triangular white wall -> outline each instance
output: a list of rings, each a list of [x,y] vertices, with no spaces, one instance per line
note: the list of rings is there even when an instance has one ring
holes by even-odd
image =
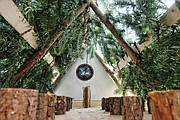
[[[69,96],[73,98],[75,99],[73,100],[82,100],[83,98],[83,87],[90,86],[91,92],[91,99],[94,100],[101,100],[102,97],[107,97],[114,96],[114,90],[118,88],[117,87],[116,85],[109,76],[99,61],[96,57],[91,58],[93,59],[88,59],[88,64],[92,66],[94,70],[94,74],[92,78],[90,80],[86,81],[82,81],[76,77],[76,68],[81,64],[85,64],[85,59],[78,58],[77,60],[72,66],[63,79],[61,79],[58,86],[55,91],[55,94],[61,96],[59,95],[65,96]],[[82,58],[86,58],[86,56],[85,51],[83,55],[84,57]]]

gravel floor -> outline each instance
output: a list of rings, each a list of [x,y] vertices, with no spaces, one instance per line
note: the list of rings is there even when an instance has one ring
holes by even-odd
[[[89,108],[85,109],[72,109],[69,111],[65,113],[67,114],[63,115],[56,115],[55,120],[121,120],[122,118],[122,116],[118,115],[110,115],[110,113],[100,109],[101,108]],[[152,119],[151,115],[150,115],[145,112],[144,115],[143,120],[152,120]]]

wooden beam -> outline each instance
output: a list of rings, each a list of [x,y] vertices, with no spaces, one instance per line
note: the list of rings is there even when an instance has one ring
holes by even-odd
[[[51,39],[46,45],[44,48],[38,50],[33,56],[29,58],[29,60],[25,62],[25,64],[21,67],[19,72],[16,75],[14,81],[12,81],[12,83],[8,86],[13,87],[14,87],[14,86],[18,81],[24,77],[25,77],[26,74],[40,61],[48,51],[55,42],[56,42],[60,35],[65,32],[65,30],[68,29],[75,19],[84,11],[87,6],[90,6],[88,5],[90,4],[86,3],[82,5],[78,11],[76,15],[67,25],[66,29],[53,34],[51,37]]]
[[[90,6],[99,18],[100,19],[102,23],[106,24],[105,25],[110,31],[118,41],[120,44],[124,49],[130,57],[135,63],[138,68],[143,72],[143,70],[140,60],[140,58],[137,52],[134,51],[128,44],[120,35],[112,24],[107,18],[101,11],[93,0],[85,0],[86,2],[90,2]]]
[[[38,49],[38,45],[36,41],[38,39],[36,35],[35,37],[35,33],[33,28],[34,27],[30,25],[19,10],[18,8],[13,1],[14,0],[0,0],[0,14],[7,20],[9,24],[13,26],[16,31],[25,39],[23,40],[26,40],[31,47],[35,49]],[[52,66],[54,63],[54,59],[50,53],[48,52],[43,59],[49,64]]]
[[[119,88],[120,88],[120,84],[117,79],[114,75],[114,74],[106,65],[103,60],[96,51],[95,54],[98,59],[106,71],[110,76],[117,86]]]
[[[180,12],[179,8],[175,5],[175,2],[164,14],[161,18],[162,27],[166,28],[162,30],[164,30],[169,26],[171,26],[176,23],[176,22],[180,20]],[[140,52],[142,52],[145,48],[145,47],[149,45],[154,41],[153,38],[152,34],[146,34],[149,35],[145,38],[145,42],[140,44],[138,42],[137,47]],[[125,55],[121,61],[120,61],[115,69],[115,73],[116,73],[128,64],[131,60],[131,58],[130,57]],[[180,0],[177,0],[179,1],[180,1]]]

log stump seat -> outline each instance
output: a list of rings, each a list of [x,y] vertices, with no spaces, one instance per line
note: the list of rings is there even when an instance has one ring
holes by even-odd
[[[38,91],[36,90],[27,89],[11,88],[1,88],[0,91],[0,120],[36,120],[36,113],[38,102]]]
[[[110,107],[110,115],[122,115],[122,99],[124,98],[120,97],[109,97]]]
[[[55,115],[62,115],[66,113],[68,110],[69,112],[71,108],[72,110],[73,98],[65,96],[58,96],[56,97],[55,108]]]
[[[169,90],[167,91],[163,91],[149,92],[148,94],[150,101],[150,105],[151,109],[152,117],[153,120],[180,120],[180,90]]]
[[[39,94],[38,103],[39,103],[37,109],[37,115],[36,113],[37,120],[55,120],[55,105],[56,95],[52,94]]]

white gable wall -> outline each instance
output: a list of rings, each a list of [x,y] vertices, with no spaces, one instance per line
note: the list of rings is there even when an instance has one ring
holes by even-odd
[[[99,61],[95,56],[94,58],[90,59],[88,59],[88,64],[92,66],[94,70],[94,74],[92,78],[90,80],[86,81],[82,81],[76,77],[76,68],[81,64],[85,64],[85,59],[78,58],[77,60],[70,69],[67,73],[63,79],[61,79],[59,84],[55,91],[55,94],[61,96],[59,95],[65,96],[69,96],[73,98],[75,99],[73,100],[82,100],[83,98],[83,87],[85,87],[90,86],[91,92],[91,99],[94,100],[101,100],[102,97],[107,97],[114,96],[114,90],[117,89],[117,86],[109,76]],[[84,56],[86,56],[85,53]]]

